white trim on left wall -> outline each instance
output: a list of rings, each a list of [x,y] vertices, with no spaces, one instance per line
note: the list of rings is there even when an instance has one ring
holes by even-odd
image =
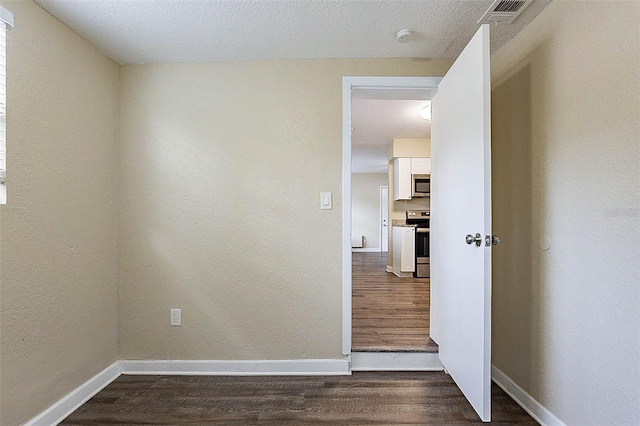
[[[351,138],[352,134],[351,115],[351,101],[352,79],[347,77],[343,77],[343,138],[342,191],[342,229],[343,227],[342,252],[343,256],[342,267],[343,274],[342,279],[343,284],[342,305],[342,329],[343,327],[342,351],[343,355],[350,355],[351,351],[352,327],[351,323],[352,317],[351,283],[352,275],[351,234],[352,230],[351,221],[351,189],[352,185],[351,178]]]
[[[58,401],[37,416],[28,421],[23,425],[30,426],[51,426],[59,423],[113,381],[120,376],[121,372],[118,360],[109,366]]]
[[[318,375],[351,375],[349,361],[345,359],[299,359],[295,360],[126,360],[120,361],[121,374],[142,375],[222,375],[245,376],[258,376],[271,375],[275,376]]]
[[[41,413],[24,424],[26,426],[52,426],[58,424],[122,374],[129,375],[219,375],[256,376],[271,375],[275,376],[330,375],[351,375],[350,358],[344,359],[307,359],[285,360],[123,360],[117,361],[75,389]]]

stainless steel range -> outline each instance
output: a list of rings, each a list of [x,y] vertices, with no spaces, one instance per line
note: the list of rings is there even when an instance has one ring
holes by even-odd
[[[430,277],[430,253],[429,249],[430,223],[430,211],[426,210],[408,210],[406,213],[406,223],[409,225],[416,225],[415,238],[415,268],[413,276],[417,278],[426,278]]]

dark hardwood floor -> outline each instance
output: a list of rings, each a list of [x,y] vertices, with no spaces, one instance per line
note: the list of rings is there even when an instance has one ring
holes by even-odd
[[[386,272],[387,253],[365,252],[354,252],[352,256],[352,351],[361,352],[379,351],[408,352],[437,352],[439,347],[429,338],[429,279],[401,278]]]
[[[61,425],[207,425],[216,424],[239,425],[366,425],[383,424],[446,425],[481,425],[480,420],[450,377],[442,372],[403,372],[381,373],[362,372],[347,376],[328,376],[298,377],[286,376],[252,377],[208,376],[121,376],[73,413]],[[533,425],[538,424],[494,384],[492,390],[493,405],[492,412],[492,423],[506,425]]]

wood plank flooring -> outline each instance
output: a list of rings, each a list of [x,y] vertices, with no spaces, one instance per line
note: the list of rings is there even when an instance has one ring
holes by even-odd
[[[352,351],[361,352],[379,351],[406,352],[437,352],[439,347],[429,338],[429,306],[430,300],[429,279],[401,278],[386,272],[387,253],[365,252],[354,252],[352,256]]]
[[[483,425],[451,378],[442,372],[406,373],[402,372],[382,373],[361,372],[348,376],[283,377],[177,376],[121,376],[73,413],[60,424],[67,425],[208,425],[214,424],[237,425],[371,425],[377,424],[452,425]],[[535,421],[530,417],[497,386],[492,386],[492,419],[494,424],[511,425],[537,425]]]

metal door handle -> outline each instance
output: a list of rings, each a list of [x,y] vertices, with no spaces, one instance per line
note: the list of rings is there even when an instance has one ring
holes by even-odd
[[[480,233],[476,233],[474,238],[474,236],[470,234],[467,234],[465,238],[466,243],[469,245],[473,244],[475,241],[476,246],[480,247],[482,243],[483,239]]]

